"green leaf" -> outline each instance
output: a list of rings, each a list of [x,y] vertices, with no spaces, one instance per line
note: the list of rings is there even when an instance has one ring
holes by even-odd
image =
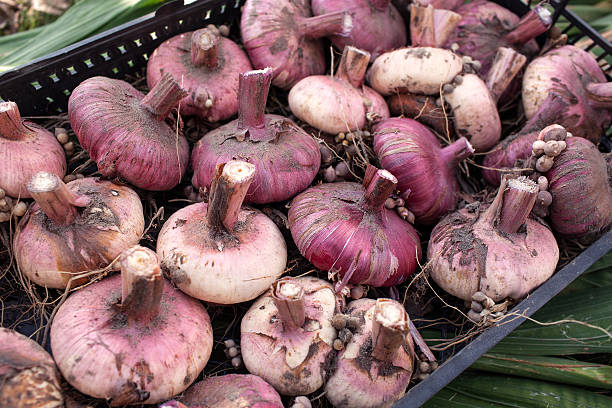
[[[42,27],[38,27],[29,30],[15,33],[10,35],[0,36],[0,58],[2,58],[14,51],[14,50],[19,49],[25,45],[29,41],[37,35],[42,29]]]
[[[529,356],[505,355],[488,353],[476,361],[470,368],[485,371],[518,376],[567,384],[598,388],[612,389],[612,367],[607,365],[553,357]]]
[[[578,290],[606,286],[612,286],[612,250],[597,261],[578,278],[567,287],[561,294],[567,294]]]
[[[510,404],[499,402],[500,401],[495,402],[482,398],[477,395],[470,395],[460,392],[456,392],[447,387],[441,390],[422,406],[421,408],[490,408],[505,408],[510,407],[515,408],[516,404]]]
[[[469,371],[463,373],[453,381],[444,389],[426,403],[422,408],[436,408],[443,407],[462,408],[466,407],[483,408],[511,407],[518,408],[605,408],[612,406],[612,398],[600,395],[582,388],[529,379],[498,375],[488,375]]]
[[[598,260],[589,268],[585,271],[586,274],[603,270],[611,270],[612,268],[612,251],[609,251],[609,252]]]
[[[587,22],[591,22],[601,17],[607,16],[608,14],[612,13],[612,7],[608,4],[602,4],[597,6],[591,5],[572,4],[568,6],[570,10]],[[563,18],[560,18],[559,21],[568,21]]]
[[[598,288],[582,290],[562,296],[555,297],[541,309],[532,316],[535,321],[526,321],[495,346],[490,352],[504,354],[539,355],[562,355],[594,353],[612,353],[612,339],[609,334],[612,329],[612,285]],[[551,324],[558,321],[562,323]]]
[[[146,15],[155,11],[164,3],[171,0],[140,0],[138,7],[136,7],[121,15],[120,16],[99,29],[96,33],[104,31],[135,19]]]
[[[571,0],[572,6],[579,5],[587,5],[591,6],[591,7],[596,5],[603,6],[609,6],[611,1],[607,0]]]
[[[608,26],[606,27],[612,26],[612,12],[608,12],[607,14],[591,22],[591,24],[602,26]]]
[[[95,0],[83,0],[70,7],[65,13],[54,22],[42,27],[35,37],[31,38],[5,57],[0,60],[0,65],[7,66],[15,66],[23,64],[92,35],[110,24],[114,25],[121,20],[121,16],[128,14],[132,16],[141,15],[149,11],[154,3],[161,4],[164,0],[107,0],[103,1]]]

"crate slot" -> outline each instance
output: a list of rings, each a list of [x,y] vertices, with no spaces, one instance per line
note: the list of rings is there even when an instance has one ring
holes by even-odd
[[[226,5],[224,4],[223,4],[220,9],[220,14],[224,14],[226,9]]]
[[[54,73],[50,75],[49,74],[49,78],[55,83],[60,81],[59,77]]]
[[[48,96],[47,95],[46,99],[49,103],[53,103],[54,101],[54,99]]]
[[[157,34],[156,32],[152,32],[150,34],[149,32],[149,36],[154,40],[157,40]]]
[[[234,5],[233,7],[235,8],[239,8],[241,1],[239,0],[235,0]]]
[[[87,68],[91,68],[95,66],[90,58],[83,61],[83,62]]]
[[[67,70],[69,74],[70,72],[70,75],[74,75],[78,73],[75,68],[74,66],[71,66],[66,68],[66,72]]]
[[[64,89],[63,91],[64,95],[69,96],[71,93],[71,91],[67,89]]]
[[[125,46],[123,45],[118,46],[117,49],[122,53],[120,54],[125,54],[127,51]]]
[[[212,10],[207,10],[204,16],[204,20],[206,20],[210,19]]]
[[[142,45],[142,43],[140,39],[137,39],[133,41],[134,43],[137,47],[141,47]]]
[[[41,84],[37,81],[32,81],[34,82],[30,82],[30,85],[36,90],[40,90],[42,88]]]
[[[111,59],[109,53],[110,52],[104,52],[99,55],[105,60],[103,61],[109,61]]]

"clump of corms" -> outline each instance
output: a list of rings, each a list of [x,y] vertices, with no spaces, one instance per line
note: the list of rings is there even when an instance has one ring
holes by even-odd
[[[502,317],[507,311],[508,302],[506,301],[496,304],[492,299],[482,292],[478,291],[472,295],[472,300],[470,305],[470,309],[468,313],[468,318],[473,322],[486,324],[495,319]]]
[[[340,161],[339,163],[323,168],[323,177],[326,183],[331,183],[336,182],[349,181],[353,179],[353,176],[350,169],[345,161]]]
[[[234,368],[239,368],[243,366],[241,355],[240,345],[236,343],[233,339],[229,339],[224,341],[224,345],[225,347],[224,351],[227,358],[231,359],[231,363]]]
[[[564,138],[573,136],[561,126],[556,124],[545,127],[539,134],[538,139],[532,143],[532,154],[527,163],[527,168],[534,168],[535,171],[531,177],[538,185],[539,191],[537,196],[536,203],[532,211],[536,215],[542,217],[549,215],[549,208],[552,203],[552,194],[548,191],[548,179],[542,175],[551,169],[554,163],[554,158],[561,154],[565,150],[567,146]]]
[[[405,220],[411,224],[414,224],[415,220],[415,215],[409,210],[405,207],[405,203],[404,199],[395,195],[391,195],[385,202],[385,207],[388,209],[395,209],[398,215]]]
[[[349,293],[350,298],[355,300],[360,299],[366,296],[368,291],[368,286],[360,284],[355,284],[357,285],[347,285],[350,286]]]
[[[357,130],[350,132],[341,132],[334,136],[334,142],[336,143],[335,150],[340,153],[344,152],[349,159],[359,155],[359,145],[363,145],[363,143],[371,138],[371,133],[367,130]]]
[[[75,145],[70,139],[66,129],[59,127],[54,129],[55,136],[60,144],[62,145],[67,157],[73,156],[74,152]]]
[[[338,313],[332,317],[332,325],[337,331],[337,337],[333,343],[333,348],[337,351],[343,350],[346,344],[350,341],[352,337],[354,332],[358,329],[361,324],[359,318],[350,316],[345,314]]]
[[[419,381],[423,381],[433,372],[438,368],[438,363],[435,361],[430,361],[424,353],[418,353],[418,362],[416,365],[416,372],[413,377],[415,379]]]
[[[0,223],[10,221],[12,217],[22,217],[26,213],[27,209],[27,204],[20,200],[15,199],[6,195],[6,191],[0,188]]]
[[[549,215],[549,208],[552,203],[552,194],[548,190],[549,185],[548,180],[545,176],[538,176],[536,181],[538,185],[539,191],[536,200],[536,202],[532,210],[532,213],[540,217],[545,217]]]
[[[471,59],[473,58],[468,55],[466,55],[462,57],[463,68],[463,72],[466,73],[472,73],[477,74],[480,70],[482,66],[481,62],[477,60]]]

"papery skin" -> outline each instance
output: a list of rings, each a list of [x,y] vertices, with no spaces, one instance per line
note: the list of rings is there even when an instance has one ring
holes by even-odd
[[[533,117],[552,91],[567,101],[567,108],[559,112],[556,123],[564,127],[575,136],[580,136],[598,144],[602,134],[610,125],[612,118],[612,105],[605,107],[596,106],[589,96],[585,87],[590,83],[607,83],[606,78],[594,57],[587,52],[570,44],[548,52],[532,61],[527,67],[523,77],[522,98],[525,114],[528,119]]]
[[[397,189],[401,192],[401,196],[405,201],[405,205],[415,216],[418,223],[431,225],[448,212],[454,210],[458,199],[459,187],[456,177],[456,167],[461,159],[457,161],[451,151],[443,150],[438,139],[429,129],[413,119],[401,118],[391,118],[378,123],[373,129],[374,141],[374,150],[381,163],[382,167],[390,171],[398,180]],[[466,156],[474,152],[469,148],[464,152]]]
[[[209,188],[217,165],[234,159],[246,161],[255,165],[257,170],[245,198],[245,203],[254,203],[261,204],[286,200],[294,196],[308,187],[318,172],[321,161],[320,150],[315,140],[291,120],[278,115],[266,114],[266,126],[277,135],[270,141],[252,141],[248,138],[240,143],[235,137],[244,133],[239,127],[239,122],[236,120],[211,131],[203,136],[194,147],[191,160],[194,171],[192,182],[196,188],[204,187]]]
[[[553,274],[559,258],[559,249],[551,230],[539,220],[528,218],[519,231],[512,234],[506,234],[499,231],[484,216],[484,208],[473,208],[461,209],[444,217],[432,231],[427,252],[431,276],[434,281],[447,292],[466,301],[470,301],[473,294],[479,290],[496,302],[509,298],[520,300],[536,287],[543,283]]]
[[[297,279],[304,290],[304,295],[306,322],[303,327],[292,331],[285,331],[270,291],[255,301],[251,307],[245,314],[241,323],[241,354],[245,365],[251,374],[258,375],[274,387],[280,394],[293,396],[310,394],[321,387],[327,375],[326,368],[333,355],[332,343],[337,334],[330,322],[336,311],[336,296],[330,283],[314,277],[305,276]]]
[[[367,74],[368,82],[372,88],[381,94],[386,96],[405,91],[429,95],[439,95],[441,86],[452,81],[462,70],[462,62],[460,57],[449,50],[429,47],[408,47],[384,53],[374,60]]]
[[[396,354],[391,362],[384,362],[371,357],[372,345],[372,322],[376,300],[364,298],[350,302],[345,313],[353,317],[358,317],[361,323],[358,331],[354,334],[349,342],[336,358],[332,374],[326,384],[326,396],[334,406],[347,408],[352,407],[389,407],[404,394],[412,375],[415,358],[413,341],[411,335],[405,336],[405,343],[397,350]]]
[[[354,270],[348,282],[358,284],[365,284],[377,287],[396,285],[404,281],[416,270],[417,262],[421,254],[420,242],[416,232],[412,226],[398,216],[396,212],[383,208],[374,211],[366,209],[363,204],[364,190],[361,184],[346,182],[315,185],[294,198],[288,214],[289,225],[293,239],[301,253],[317,268],[330,272],[337,271],[342,278],[353,266]]]
[[[51,288],[65,288],[72,276],[88,271],[106,267],[116,257],[126,249],[138,243],[144,230],[144,218],[142,205],[137,194],[130,188],[94,178],[83,178],[67,183],[67,187],[73,192],[88,197],[91,201],[86,207],[79,209],[79,214],[71,225],[57,226],[43,213],[38,204],[33,203],[24,217],[20,221],[14,236],[13,247],[16,261],[22,273],[37,284]],[[86,281],[82,279],[73,282],[73,286]]]
[[[369,0],[312,0],[311,5],[314,16],[339,11],[348,11],[352,18],[353,28],[349,36],[329,36],[330,41],[340,50],[349,45],[365,50],[371,53],[373,59],[384,52],[405,46],[407,42],[406,24],[393,4],[390,1],[385,9],[379,9],[372,5]]]
[[[23,125],[29,132],[23,134],[21,139],[9,139],[2,136],[2,130],[0,130],[0,186],[7,195],[16,198],[32,198],[26,187],[27,183],[33,175],[40,171],[45,171],[63,178],[66,172],[66,159],[64,150],[53,134],[40,126],[28,121],[22,121]]]
[[[519,21],[519,17],[501,5],[485,0],[476,0],[462,5],[454,10],[463,16],[447,43],[447,48],[456,42],[459,46],[457,53],[461,55],[467,55],[481,62],[481,68],[478,74],[485,77],[491,66],[499,47],[510,47],[527,56],[534,55],[540,49],[534,39],[522,44],[510,44],[504,37]]]
[[[424,7],[430,4],[437,9],[441,9],[454,10],[458,7],[463,4],[464,0],[418,0],[414,2]]]
[[[274,388],[259,377],[251,374],[228,374],[220,376],[209,377],[191,386],[185,393],[181,402],[192,408],[202,407],[229,408],[283,408],[282,400]]]
[[[118,177],[140,188],[153,191],[169,190],[177,185],[187,170],[189,159],[189,149],[187,141],[180,130],[164,121],[157,120],[154,115],[140,105],[144,95],[126,82],[98,76],[87,79],[74,89],[69,99],[68,108],[71,125],[83,148],[98,165],[99,172],[106,177],[113,178]]]
[[[250,71],[252,67],[247,55],[236,43],[225,37],[219,36],[218,57],[219,65],[213,69],[203,66],[194,66],[191,57],[191,31],[171,38],[160,45],[149,58],[147,66],[147,83],[150,90],[159,81],[164,72],[170,72],[179,83],[189,94],[181,103],[180,111],[182,115],[197,115],[210,122],[216,122],[227,119],[235,115],[238,109],[238,77],[241,72]],[[205,107],[207,96],[214,102],[210,108]]]
[[[83,288],[71,295],[59,309],[51,326],[51,346],[56,362],[65,379],[81,392],[96,398],[110,399],[110,406],[119,406],[129,404],[149,404],[163,401],[183,391],[195,380],[206,364],[211,354],[213,339],[209,316],[200,302],[182,293],[164,280],[160,312],[149,324],[137,323],[127,319],[125,312],[119,311],[118,305],[121,301],[121,276],[115,275]]]
[[[567,148],[554,159],[553,166],[545,175],[549,182],[548,191],[552,194],[553,200],[550,210],[551,226],[556,233],[569,238],[579,238],[584,242],[592,242],[610,228],[612,224],[612,171],[604,156],[599,151],[595,145],[586,139],[578,137],[571,137],[566,139]]]
[[[36,408],[63,408],[64,404],[59,373],[51,356],[36,342],[15,331],[0,327],[0,406],[5,407]]]
[[[348,82],[336,77],[332,78],[328,76],[318,75],[313,75],[299,81],[291,90],[288,97],[289,105],[293,113],[299,118],[312,126],[331,134],[351,131],[364,128],[367,124],[366,114],[370,112],[375,113],[379,119],[389,118],[389,110],[383,97],[372,89],[364,85],[358,88],[354,87]],[[364,103],[367,99],[371,107],[366,107]]]
[[[286,245],[283,236],[275,223],[258,210],[244,206],[238,216],[237,228],[231,235],[225,232],[217,237],[213,236],[213,231],[207,224],[207,203],[197,203],[183,208],[174,213],[164,224],[157,239],[157,251],[164,274],[182,291],[198,299],[221,304],[233,304],[253,299],[265,291],[283,273],[287,259]]]
[[[325,52],[322,40],[308,37],[301,33],[297,23],[305,18],[311,17],[310,5],[306,2],[282,0],[248,0],[243,7],[240,24],[242,42],[255,69],[262,69],[266,67],[272,67],[274,71],[273,85],[286,90],[290,89],[297,81],[311,75],[323,74],[326,68],[325,61]]]
[[[495,145],[500,140],[501,134],[501,123],[497,109],[497,104],[493,99],[486,85],[477,75],[471,74],[462,75],[463,80],[460,84],[455,86],[453,92],[444,95],[444,99],[451,105],[454,125],[457,134],[467,138],[477,152],[482,152],[486,151]]]

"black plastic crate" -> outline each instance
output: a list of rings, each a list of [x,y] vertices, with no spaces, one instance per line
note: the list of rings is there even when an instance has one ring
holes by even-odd
[[[69,94],[80,82],[92,76],[101,75],[118,78],[140,74],[146,66],[148,56],[163,41],[182,32],[195,30],[209,24],[219,24],[236,23],[240,15],[240,7],[245,0],[177,0],[163,6],[156,12],[84,40],[17,68],[0,74],[0,98],[17,102],[23,116],[46,116],[66,112]],[[444,361],[442,365],[425,380],[410,388],[402,399],[395,403],[393,407],[418,407],[424,403],[524,321],[581,274],[596,261],[612,249],[612,230],[590,246],[509,312],[510,316],[488,329]],[[568,0],[551,0],[550,4],[555,9],[554,21],[563,15],[571,24],[564,32],[576,26],[582,35],[570,37],[570,44],[585,38],[589,38],[594,42],[586,49],[595,51],[599,46],[597,61],[612,57],[612,45],[575,14],[566,8]],[[526,13],[530,8],[519,0],[496,0],[502,5],[519,15]],[[612,72],[609,64],[604,70],[609,79]],[[405,5],[404,0],[396,1]]]

